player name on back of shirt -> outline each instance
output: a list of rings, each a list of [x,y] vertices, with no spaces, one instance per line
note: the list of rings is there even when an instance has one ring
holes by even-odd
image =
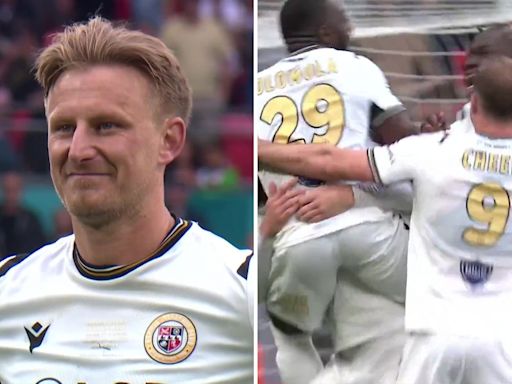
[[[271,92],[277,89],[283,89],[287,87],[299,84],[303,81],[307,81],[315,78],[319,78],[332,73],[338,73],[338,69],[335,60],[330,57],[325,61],[321,61],[317,60],[313,63],[310,62],[303,66],[298,65],[289,70],[283,71],[279,71],[274,74],[266,75],[258,79],[258,96],[266,92]]]

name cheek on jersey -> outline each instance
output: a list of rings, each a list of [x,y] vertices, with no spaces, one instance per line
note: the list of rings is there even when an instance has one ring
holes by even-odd
[[[479,150],[474,150],[470,149],[463,152],[461,162],[464,169],[469,170],[487,172],[493,174],[510,175],[512,174],[511,159],[511,155],[500,154]]]

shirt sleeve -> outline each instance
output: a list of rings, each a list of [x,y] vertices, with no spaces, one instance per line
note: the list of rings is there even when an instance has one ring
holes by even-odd
[[[445,133],[443,132],[435,132],[437,133],[410,136],[388,146],[375,147],[368,150],[368,159],[375,181],[380,184],[385,185],[408,180],[413,181],[417,175],[421,172],[422,167],[428,160],[428,154],[431,153],[432,145],[440,142]]]
[[[378,66],[368,59],[364,59],[366,64],[365,77],[366,75],[370,91],[370,98],[372,103],[371,112],[371,123],[372,127],[377,127],[390,117],[406,109],[401,102],[392,92],[383,72]]]
[[[248,250],[243,250],[245,251],[241,251],[244,260],[239,266],[236,272],[243,279],[244,283],[244,287],[245,295],[247,303],[247,315],[252,329],[254,329],[255,303],[257,272],[257,261],[255,260],[255,256],[253,252],[247,254]]]
[[[248,269],[247,290],[247,295],[249,316],[250,322],[253,329],[254,329],[255,315],[256,297],[255,299],[257,280],[257,276],[258,272],[257,267],[257,262],[256,255],[253,255],[250,260]]]
[[[376,206],[384,210],[389,210],[397,212],[410,213],[412,209],[412,184],[409,182],[394,183],[388,186],[379,185],[379,188],[369,188],[364,184],[358,184],[356,188],[353,188],[353,192],[355,201],[355,206],[361,207],[370,206]]]

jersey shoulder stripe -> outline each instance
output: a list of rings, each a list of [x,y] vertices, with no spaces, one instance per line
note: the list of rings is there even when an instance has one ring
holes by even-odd
[[[252,253],[246,257],[245,261],[241,264],[237,270],[238,275],[239,275],[245,279],[247,280],[248,276],[250,263],[253,255],[253,253]]]
[[[25,253],[23,254],[16,255],[6,258],[4,261],[0,262],[0,277],[4,276],[10,269],[19,264],[29,256],[33,253]]]

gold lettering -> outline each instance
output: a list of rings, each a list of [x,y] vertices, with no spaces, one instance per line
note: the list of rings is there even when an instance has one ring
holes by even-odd
[[[317,61],[315,61],[315,65],[316,75],[318,77],[320,77],[326,74],[326,73],[322,68],[319,62]]]
[[[259,95],[263,94],[264,90],[263,83],[263,79],[259,78],[258,77],[257,88],[257,95]]]
[[[296,67],[292,69],[289,74],[290,78],[290,83],[300,84],[298,83],[300,83],[302,79],[301,72],[299,67]]]
[[[315,68],[313,64],[307,64],[305,68],[304,69],[304,73],[303,75],[306,80],[311,80],[315,75]]]
[[[282,89],[286,87],[286,77],[284,72],[283,71],[279,71],[275,76],[275,80],[276,88]]]
[[[338,72],[337,68],[336,63],[332,58],[329,58],[328,63],[328,72],[331,73],[336,73]]]
[[[462,166],[466,169],[470,169],[469,159],[470,153],[473,151],[465,151],[462,156]]]
[[[268,77],[263,78],[264,84],[264,88],[265,92],[271,92],[275,90],[275,89],[272,84],[272,82],[270,76],[266,76]]]
[[[485,171],[486,167],[486,152],[482,151],[477,151],[475,154],[475,158],[474,162],[473,167],[474,170],[478,170]]]
[[[309,314],[309,309],[308,298],[303,295],[299,295],[285,294],[280,300],[280,304],[286,311],[297,314],[305,315]]]
[[[498,161],[498,157],[496,154],[490,153],[489,155],[487,167],[488,172],[492,172],[496,173],[498,169],[498,164],[497,159]]]
[[[503,174],[509,174],[510,172],[510,155],[501,155],[500,158],[500,173]]]

